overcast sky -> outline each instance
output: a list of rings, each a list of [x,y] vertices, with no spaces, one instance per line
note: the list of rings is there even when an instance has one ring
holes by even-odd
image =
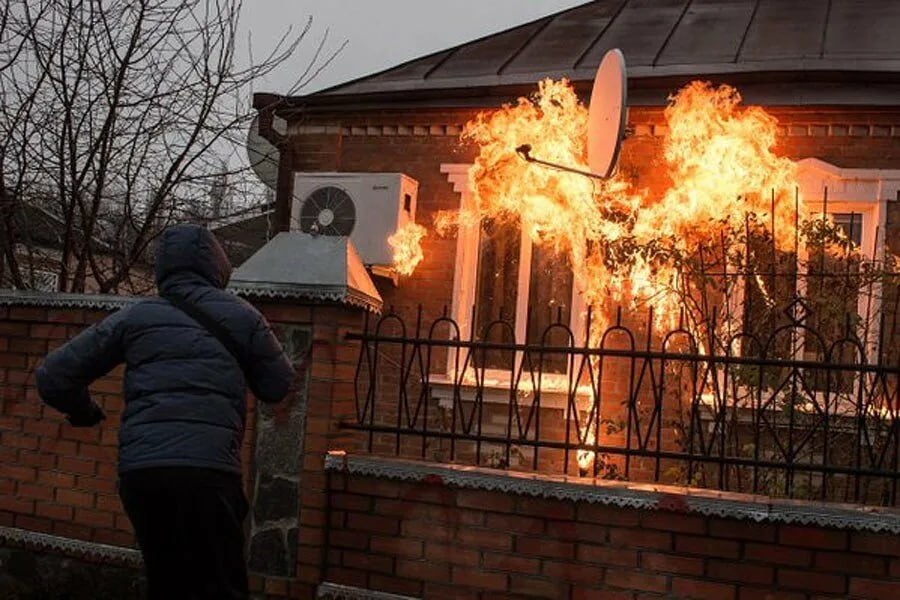
[[[289,64],[257,85],[255,91],[285,93],[308,63],[322,35],[328,30],[328,50],[333,51],[346,40],[347,45],[326,70],[299,93],[304,94],[378,71],[416,57],[524,23],[585,2],[582,0],[245,0],[242,27],[251,34],[255,57],[270,48],[290,24],[299,32],[309,16],[313,16],[313,26],[309,36]]]

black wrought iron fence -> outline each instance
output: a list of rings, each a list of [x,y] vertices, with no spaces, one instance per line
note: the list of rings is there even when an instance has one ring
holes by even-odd
[[[513,324],[502,321],[492,323],[479,335],[471,336],[445,313],[427,323],[421,307],[412,325],[393,312],[367,324],[363,333],[350,336],[361,344],[356,377],[356,418],[343,426],[364,432],[369,452],[459,463],[589,477],[665,483],[778,496],[897,506],[900,477],[900,360],[893,350],[896,326],[881,316],[878,337],[864,340],[848,324],[840,337],[822,335],[808,324],[795,300],[788,313],[791,317],[761,338],[758,329],[727,333],[714,314],[703,335],[682,326],[656,333],[652,312],[639,316],[618,314],[601,326],[589,311],[577,338],[568,323],[554,322],[536,343],[512,343]],[[797,352],[804,340],[820,340],[818,352]],[[506,331],[508,335],[485,335],[486,331]]]

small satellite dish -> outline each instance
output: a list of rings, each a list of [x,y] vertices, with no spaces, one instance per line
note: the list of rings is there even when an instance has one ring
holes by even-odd
[[[589,167],[592,172],[605,178],[611,176],[614,171],[626,129],[627,119],[627,81],[625,59],[620,49],[612,49],[606,53],[598,69],[594,82],[589,106],[587,154]]]
[[[273,190],[276,188],[278,172],[279,154],[277,147],[259,134],[259,119],[257,115],[250,124],[247,141],[247,150],[250,166],[260,180],[268,187]]]

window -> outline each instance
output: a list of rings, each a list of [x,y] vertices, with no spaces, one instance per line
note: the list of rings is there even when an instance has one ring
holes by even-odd
[[[474,318],[473,338],[481,340],[502,343],[521,343],[551,345],[567,345],[569,341],[563,328],[551,328],[555,323],[570,324],[572,315],[573,277],[566,256],[555,253],[552,249],[534,245],[518,224],[484,220],[478,232],[476,282],[473,304]],[[514,353],[502,350],[488,350],[475,355],[475,365],[493,369],[511,370],[516,368]],[[566,373],[566,355],[549,354],[542,357],[541,370],[546,373]]]
[[[828,345],[841,338],[850,327],[859,337],[871,359],[877,347],[881,292],[880,283],[864,276],[866,262],[883,262],[885,249],[886,199],[895,197],[900,186],[900,171],[860,169],[842,169],[816,159],[805,159],[799,162],[800,191],[813,218],[826,212],[829,218],[860,251],[855,255],[849,252],[849,247],[826,253],[821,242],[813,241],[798,248],[798,253],[774,253],[762,239],[751,242],[750,273],[743,284],[742,311],[745,329],[761,338],[796,319],[822,335],[820,340],[808,335],[792,349],[797,358],[821,360],[824,353],[823,344]],[[783,356],[792,353],[781,339],[775,350]],[[795,294],[803,300],[789,307]]]
[[[32,282],[31,289],[44,292],[56,292],[58,287],[58,274],[54,272],[35,269],[32,274]]]
[[[573,275],[566,256],[557,253],[550,247],[534,244],[519,223],[489,219],[477,225],[461,224],[457,240],[457,257],[454,278],[453,315],[464,337],[471,331],[474,339],[499,343],[538,344],[553,346],[570,345],[568,334],[564,327],[552,327],[558,323],[570,328],[579,344],[578,335],[582,305],[574,286]],[[487,369],[499,380],[509,379],[502,374],[517,371],[521,366],[522,354],[502,349],[477,351],[473,356],[475,365]],[[449,175],[456,191],[461,193],[461,206],[466,207],[471,200],[468,188],[468,165],[443,165],[442,170]],[[565,354],[547,354],[531,357],[533,367],[547,374],[563,374],[567,372],[568,358]]]
[[[779,330],[795,321],[809,329],[799,349],[806,360],[823,360],[830,345],[847,336],[848,331],[866,338],[866,320],[874,317],[871,300],[879,294],[872,284],[861,277],[862,263],[872,258],[872,251],[865,252],[865,244],[874,238],[872,209],[861,203],[855,209],[863,208],[862,212],[828,212],[827,216],[820,214],[812,219],[828,219],[844,236],[843,240],[829,239],[800,241],[799,253],[775,250],[767,233],[751,234],[743,286],[743,330],[752,334],[763,343]],[[784,357],[791,355],[790,338],[777,338],[767,352]],[[744,355],[757,354],[759,349],[749,347],[744,349]],[[840,242],[826,251],[826,245]],[[798,303],[793,302],[796,297],[803,299]]]
[[[882,331],[882,279],[877,273],[885,258],[887,198],[895,197],[900,186],[900,172],[856,169],[839,169],[813,158],[800,162],[801,193],[807,202],[812,219],[826,217],[845,235],[844,240],[814,233],[793,252],[773,252],[770,239],[751,237],[749,267],[732,305],[741,302],[742,328],[763,343],[772,338],[767,351],[769,357],[792,358],[806,361],[851,364],[864,360],[871,363],[877,361],[879,352],[890,355],[892,327],[888,322],[886,332]],[[840,403],[850,398],[860,382],[855,372],[811,367],[802,370],[806,391],[820,399],[823,392],[830,391],[832,399]],[[766,370],[765,387],[776,389],[787,374],[771,367]],[[758,355],[762,350],[749,337],[741,341],[741,352],[746,356]],[[747,381],[755,381],[756,372]],[[825,252],[826,243],[832,248]]]

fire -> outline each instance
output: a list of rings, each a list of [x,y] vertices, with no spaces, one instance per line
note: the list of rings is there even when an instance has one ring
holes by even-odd
[[[408,222],[402,226],[393,234],[387,240],[393,251],[393,264],[398,273],[408,276],[412,274],[424,256],[421,246],[421,241],[428,231],[422,226],[412,222]]]
[[[695,81],[673,97],[665,113],[668,133],[664,141],[665,171],[672,184],[663,194],[654,196],[636,188],[620,174],[605,182],[525,162],[516,153],[517,146],[531,144],[533,156],[586,171],[587,111],[567,81],[544,80],[535,96],[491,113],[483,113],[465,126],[462,139],[476,143],[479,152],[470,173],[475,207],[456,218],[476,222],[482,218],[508,219],[521,223],[536,244],[545,244],[568,256],[580,291],[599,317],[611,315],[616,306],[651,307],[661,324],[674,325],[679,316],[685,285],[681,264],[701,247],[716,247],[724,233],[742,232],[748,214],[763,223],[774,223],[778,248],[788,249],[795,239],[795,163],[774,153],[778,122],[761,108],[742,108],[737,90]],[[435,226],[442,231],[452,220],[445,214],[439,216]]]
[[[461,138],[476,145],[479,152],[470,173],[474,208],[454,214],[439,214],[434,225],[440,234],[455,222],[479,223],[482,218],[506,219],[520,224],[536,244],[545,245],[568,256],[579,291],[595,314],[595,332],[603,332],[603,319],[609,319],[617,306],[652,308],[660,326],[676,326],[690,290],[684,266],[700,248],[718,248],[723,236],[739,240],[749,217],[773,227],[777,248],[792,249],[798,215],[801,222],[806,212],[795,201],[796,165],[774,152],[778,122],[761,108],[742,107],[740,94],[733,88],[694,81],[672,97],[664,115],[668,131],[663,141],[664,171],[671,185],[661,194],[635,188],[621,173],[604,182],[526,162],[515,151],[521,144],[531,145],[533,157],[587,171],[586,148],[588,113],[567,81],[544,80],[535,96],[478,116],[466,125]],[[578,466],[586,473],[595,458],[593,451],[578,451]],[[588,444],[595,442],[596,431],[586,431]]]

